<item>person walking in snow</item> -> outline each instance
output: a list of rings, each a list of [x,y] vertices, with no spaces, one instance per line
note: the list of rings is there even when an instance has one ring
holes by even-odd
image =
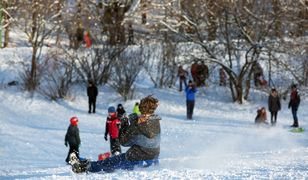
[[[117,108],[116,112],[117,110],[117,116],[119,120],[124,116],[126,112],[122,104],[118,104]]]
[[[70,118],[70,124],[67,130],[67,134],[66,132],[64,143],[66,147],[69,145],[69,151],[65,161],[68,163],[69,163],[69,157],[72,152],[75,152],[78,158],[79,158],[79,147],[81,142],[80,139],[78,125],[78,119],[77,117],[74,117]]]
[[[277,90],[274,87],[271,91],[271,92],[268,99],[268,108],[271,114],[271,125],[275,125],[277,121],[277,115],[279,110],[280,112],[281,107],[280,98],[279,98]]]
[[[257,110],[257,116],[255,118],[255,124],[261,125],[259,124],[269,124],[265,121],[267,120],[267,116],[265,107],[263,107]]]
[[[296,85],[292,85],[291,89],[290,100],[288,106],[289,110],[291,107],[293,118],[293,125],[290,126],[292,127],[297,127],[299,126],[297,114],[297,111],[300,104],[300,96],[297,90],[297,86]]]
[[[130,114],[128,117],[129,124],[128,122],[126,126],[121,127],[120,134],[120,141],[123,146],[129,147],[128,151],[117,156],[112,156],[104,160],[98,161],[88,161],[82,162],[73,156],[71,156],[72,162],[71,164],[73,172],[77,173],[88,172],[98,172],[102,171],[107,172],[112,172],[117,169],[127,169],[132,170],[136,166],[148,167],[153,164],[157,164],[160,151],[160,136],[161,132],[160,121],[161,120],[160,116],[153,114],[158,106],[158,99],[151,96],[148,96],[140,100],[140,112],[142,113],[139,117],[134,113]]]
[[[226,86],[226,74],[223,68],[220,68],[219,71],[219,77],[220,81],[219,85],[222,86]]]
[[[95,113],[96,109],[96,99],[98,94],[98,90],[97,88],[91,80],[90,80],[88,84],[87,90],[88,102],[88,106],[89,108],[88,113],[92,113],[91,112]]]
[[[106,122],[105,132],[105,136],[104,137],[107,142],[108,140],[108,135],[109,133],[110,146],[110,150],[112,155],[117,155],[121,153],[121,146],[119,140],[119,131],[121,123],[122,122],[118,119],[116,109],[112,106],[108,108],[108,116]]]
[[[178,68],[179,85],[179,90],[181,93],[182,89],[182,84],[184,83],[185,86],[187,86],[186,77],[188,74],[188,73],[185,69],[184,70],[182,65],[181,64]]]
[[[190,79],[189,82],[185,89],[186,94],[186,98],[187,114],[187,118],[188,120],[192,120],[193,114],[195,103],[195,94],[197,91],[197,90],[194,84]]]

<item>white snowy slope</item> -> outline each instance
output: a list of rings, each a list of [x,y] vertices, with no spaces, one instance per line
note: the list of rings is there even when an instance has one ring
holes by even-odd
[[[89,115],[87,111],[87,99],[81,87],[76,94],[76,100],[72,101],[50,102],[39,96],[31,98],[28,94],[21,92],[15,88],[10,87],[0,90],[0,108],[1,120],[0,133],[1,137],[0,142],[0,179],[69,179],[73,178],[84,179],[304,179],[308,177],[308,145],[307,130],[303,133],[291,133],[288,126],[292,123],[292,117],[290,112],[287,108],[287,102],[283,101],[283,107],[279,115],[277,127],[256,127],[253,123],[257,107],[266,105],[267,95],[253,94],[260,99],[259,103],[240,105],[231,103],[226,89],[220,88],[208,87],[205,94],[198,94],[196,103],[196,107],[193,121],[185,120],[185,101],[184,94],[173,89],[169,90],[163,90],[147,88],[138,90],[145,92],[137,94],[141,97],[151,94],[160,99],[160,105],[157,112],[162,118],[161,124],[162,130],[161,153],[159,166],[131,171],[119,170],[113,173],[83,174],[74,174],[64,160],[68,150],[64,145],[64,136],[69,123],[69,117],[76,115],[80,120],[79,125],[82,144],[80,150],[81,156],[96,160],[99,153],[108,151],[110,144],[103,139],[106,110],[109,105],[123,104],[127,111],[131,111],[134,103],[138,99],[126,102],[121,102],[119,97],[108,87],[100,88],[100,93],[98,99],[98,113]],[[307,101],[303,101],[299,110],[299,117],[301,126],[307,129]]]
[[[293,122],[291,113],[287,106],[288,101],[282,101],[282,109],[279,113],[277,126],[255,127],[254,122],[257,108],[263,106],[267,107],[267,94],[252,90],[250,98],[254,101],[248,101],[241,105],[231,102],[230,93],[226,88],[211,86],[205,90],[205,94],[200,90],[197,97],[193,121],[186,120],[185,94],[174,89],[154,89],[150,83],[138,80],[136,98],[125,103],[109,86],[99,87],[99,94],[97,102],[97,114],[87,114],[87,100],[85,87],[74,87],[75,99],[52,102],[36,94],[32,96],[16,87],[5,87],[6,82],[18,79],[18,72],[22,58],[17,54],[29,55],[29,49],[12,49],[0,50],[0,179],[156,179],[307,179],[308,175],[308,101],[303,97],[298,113],[300,126],[307,130],[302,133],[295,133],[289,132],[289,127]],[[99,153],[109,151],[109,143],[104,140],[106,114],[108,106],[122,103],[127,111],[131,112],[135,102],[150,94],[152,94],[161,101],[156,113],[162,117],[161,126],[162,132],[160,162],[159,166],[147,168],[138,168],[132,171],[118,170],[113,173],[102,173],[74,174],[65,162],[68,148],[64,146],[64,138],[71,116],[78,116],[80,133],[82,144],[80,148],[80,156],[96,160]]]

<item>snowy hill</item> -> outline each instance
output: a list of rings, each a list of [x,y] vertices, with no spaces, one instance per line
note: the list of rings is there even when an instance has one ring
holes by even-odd
[[[109,143],[104,140],[105,123],[107,106],[123,103],[125,109],[130,113],[137,99],[126,102],[121,102],[119,96],[115,95],[110,87],[100,87],[99,91],[97,115],[87,114],[87,99],[84,88],[77,88],[75,101],[64,100],[59,102],[51,102],[37,95],[32,98],[26,93],[21,92],[14,86],[0,89],[0,107],[1,121],[0,132],[1,136],[0,145],[0,179],[115,179],[304,179],[308,177],[308,130],[303,133],[292,133],[288,131],[292,121],[292,116],[286,101],[282,101],[282,109],[278,115],[278,123],[276,127],[256,127],[253,123],[257,108],[261,106],[267,107],[267,95],[256,92],[252,93],[256,103],[247,102],[243,105],[234,104],[230,100],[229,94],[225,88],[207,87],[206,94],[198,93],[193,121],[186,120],[185,95],[174,89],[154,89],[150,87],[138,89],[138,99],[152,93],[161,101],[157,111],[161,118],[162,136],[160,162],[159,166],[131,171],[119,170],[113,173],[85,174],[74,174],[69,166],[64,162],[68,149],[64,145],[64,138],[69,122],[70,117],[76,115],[80,118],[79,127],[82,144],[80,150],[81,156],[96,160],[98,154],[109,150]],[[299,110],[299,121],[301,126],[308,129],[307,116],[308,102],[303,100]]]

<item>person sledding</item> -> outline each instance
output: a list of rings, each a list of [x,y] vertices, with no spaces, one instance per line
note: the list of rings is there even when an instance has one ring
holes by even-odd
[[[111,106],[108,109],[108,116],[106,120],[105,136],[104,137],[105,140],[108,141],[108,135],[109,133],[110,146],[110,150],[112,155],[117,155],[121,153],[121,146],[119,140],[119,131],[121,123],[121,122],[118,118],[117,113],[115,107]]]
[[[146,167],[158,163],[158,159],[160,152],[160,135],[161,131],[160,124],[160,116],[153,114],[158,106],[158,99],[151,96],[147,96],[141,100],[139,107],[140,109],[141,115],[133,114],[128,115],[128,123],[122,123],[127,125],[121,126],[120,133],[120,141],[121,145],[125,146],[130,147],[126,152],[116,156],[113,156],[104,160],[98,161],[87,161],[81,162],[76,157],[74,153],[72,153],[70,158],[73,172],[77,173],[88,172],[98,172],[102,171],[107,172],[112,172],[117,169],[125,169],[132,170],[135,166],[139,166]]]
[[[255,124],[259,125],[264,124],[268,124],[267,120],[266,122],[267,118],[267,115],[265,107],[263,107],[257,110],[257,116],[255,118]]]

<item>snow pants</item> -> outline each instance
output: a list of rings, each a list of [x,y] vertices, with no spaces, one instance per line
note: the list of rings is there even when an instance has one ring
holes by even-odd
[[[88,103],[89,107],[89,111],[87,112],[91,113],[91,112],[95,113],[96,107],[96,98],[89,98]],[[93,111],[92,109],[93,106]]]
[[[127,154],[123,153],[122,154],[114,156],[113,156],[102,161],[96,161],[90,162],[90,166],[88,170],[88,172],[98,172],[102,171],[107,172],[112,172],[117,169],[133,170],[135,166],[142,167],[148,167],[152,165],[157,165],[158,163],[158,159],[149,160],[141,161],[131,161],[127,160],[125,156]]]
[[[113,155],[117,152],[121,153],[121,146],[118,138],[114,138],[114,139],[110,137],[110,146],[111,154]]]
[[[297,108],[292,107],[292,113],[294,122],[293,123],[294,126],[299,126],[298,121],[297,112]]]
[[[193,113],[195,102],[194,100],[188,100],[186,101],[187,109],[187,119],[192,119]]]

